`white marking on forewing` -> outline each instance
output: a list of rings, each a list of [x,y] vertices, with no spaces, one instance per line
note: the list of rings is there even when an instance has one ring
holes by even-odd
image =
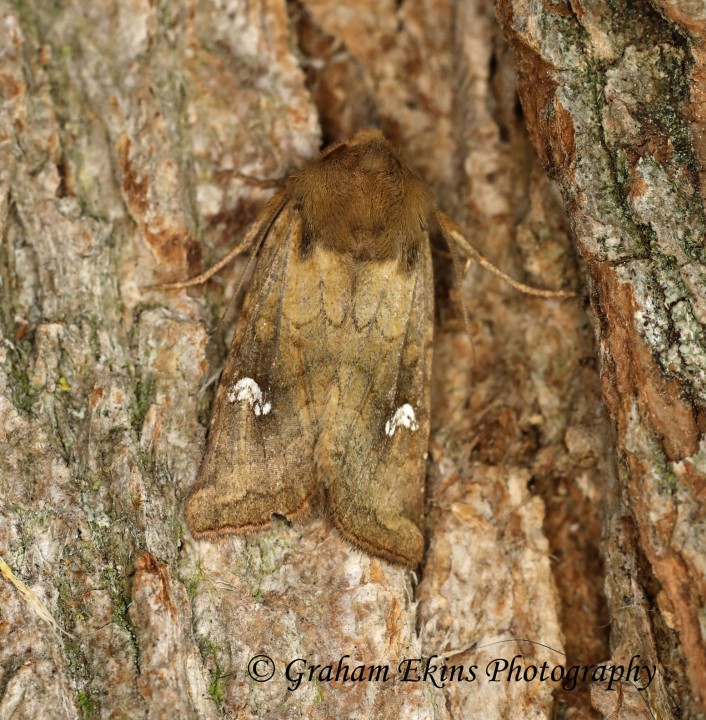
[[[404,427],[413,432],[419,429],[414,410],[410,404],[406,403],[397,409],[391,419],[386,422],[385,429],[386,434],[390,437],[394,435],[398,427]]]
[[[264,401],[264,396],[258,384],[252,378],[241,378],[235,385],[231,387],[228,393],[228,401],[232,403],[237,402],[247,402],[251,407],[256,416],[267,415],[271,410],[272,406],[269,401]]]

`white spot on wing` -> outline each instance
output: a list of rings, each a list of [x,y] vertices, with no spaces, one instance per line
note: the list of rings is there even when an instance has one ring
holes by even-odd
[[[397,409],[391,419],[386,422],[385,429],[386,434],[390,437],[394,435],[398,427],[404,427],[413,432],[419,429],[414,410],[410,404],[405,403]]]
[[[272,406],[270,402],[265,400],[262,392],[258,384],[252,378],[241,378],[235,385],[231,387],[228,393],[228,401],[232,403],[237,402],[247,402],[251,407],[256,416],[267,415],[271,410]]]

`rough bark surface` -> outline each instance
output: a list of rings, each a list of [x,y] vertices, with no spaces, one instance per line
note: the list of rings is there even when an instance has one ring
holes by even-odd
[[[0,581],[0,717],[25,718],[405,718],[650,717],[697,717],[705,708],[703,478],[706,473],[704,212],[699,183],[704,170],[703,17],[679,2],[566,4],[502,0],[499,26],[491,0],[298,0],[24,2],[0,2],[0,556],[49,610],[65,634],[56,635],[13,584]],[[228,312],[245,260],[224,271],[203,291],[168,293],[140,289],[152,283],[185,278],[225,254],[272,192],[241,177],[280,178],[316,155],[320,146],[374,122],[400,147],[481,252],[514,276],[538,286],[576,289],[576,302],[529,299],[474,268],[459,289],[439,252],[432,425],[428,470],[428,553],[417,574],[370,557],[347,545],[324,517],[302,525],[276,521],[269,531],[243,538],[193,541],[182,512],[204,449],[214,385],[237,313]],[[482,671],[489,660],[523,655],[526,663],[623,660],[636,652],[658,665],[658,676],[646,693],[585,685],[568,692],[549,682],[489,682]],[[295,657],[325,666],[348,654],[348,664],[390,664],[389,682],[308,682],[290,690],[283,669]],[[401,682],[396,671],[401,660],[449,654],[449,664],[480,667],[476,682]],[[256,682],[247,662],[258,653],[272,657],[277,672],[270,682]],[[590,277],[590,307],[581,286]],[[468,333],[458,303],[468,308]]]
[[[704,533],[706,464],[706,255],[704,206],[701,181],[704,176],[703,113],[703,36],[706,14],[701,3],[653,2],[561,2],[538,9],[531,2],[502,0],[499,12],[506,36],[517,52],[520,92],[532,140],[543,161],[561,187],[579,251],[586,262],[598,325],[604,398],[617,427],[618,477],[608,496],[604,549],[613,659],[638,652],[659,662],[659,679],[649,696],[659,717],[702,715],[706,702],[706,645],[704,630],[706,537]],[[596,706],[613,717],[635,717],[643,709],[596,693]]]

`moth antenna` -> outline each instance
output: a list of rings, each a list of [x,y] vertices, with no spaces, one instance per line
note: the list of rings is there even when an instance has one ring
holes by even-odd
[[[142,287],[141,290],[171,290],[184,289],[203,284],[239,255],[248,250],[257,242],[257,248],[269,231],[270,227],[281,211],[286,201],[285,193],[280,193],[273,198],[261,212],[259,219],[255,221],[241,242],[230,251],[220,260],[210,268],[196,276],[187,280],[173,283],[154,284]]]
[[[248,274],[252,266],[255,261],[260,248],[269,231],[270,225],[268,225],[267,230],[260,235],[254,252],[249,256],[248,261],[238,281],[236,289],[221,316],[213,334],[214,335],[219,331],[227,314],[230,310],[241,291],[244,281]]]
[[[502,279],[517,290],[528,295],[545,298],[563,298],[574,297],[576,293],[569,291],[556,291],[540,289],[527,285],[516,280],[498,268],[488,260],[472,245],[466,239],[454,221],[443,213],[437,212],[436,217],[445,239],[450,249],[455,246],[461,250],[468,260],[474,261]]]
[[[471,346],[473,369],[475,371],[477,367],[477,360],[474,341],[470,329],[467,310],[461,294],[462,281],[473,262],[473,258],[467,256],[465,266],[462,271],[459,265],[459,258],[454,246],[443,233],[449,249],[449,255],[452,261],[456,285],[459,296],[459,302],[461,309],[466,334],[469,339]]]

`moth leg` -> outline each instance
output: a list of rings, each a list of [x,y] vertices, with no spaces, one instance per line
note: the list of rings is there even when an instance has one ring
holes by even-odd
[[[477,263],[502,279],[517,290],[525,294],[545,298],[563,298],[574,297],[576,293],[569,291],[555,291],[536,288],[527,285],[516,280],[502,271],[488,260],[472,245],[466,239],[459,228],[453,220],[441,212],[437,212],[436,217],[445,239],[451,249],[456,248],[467,258]]]

